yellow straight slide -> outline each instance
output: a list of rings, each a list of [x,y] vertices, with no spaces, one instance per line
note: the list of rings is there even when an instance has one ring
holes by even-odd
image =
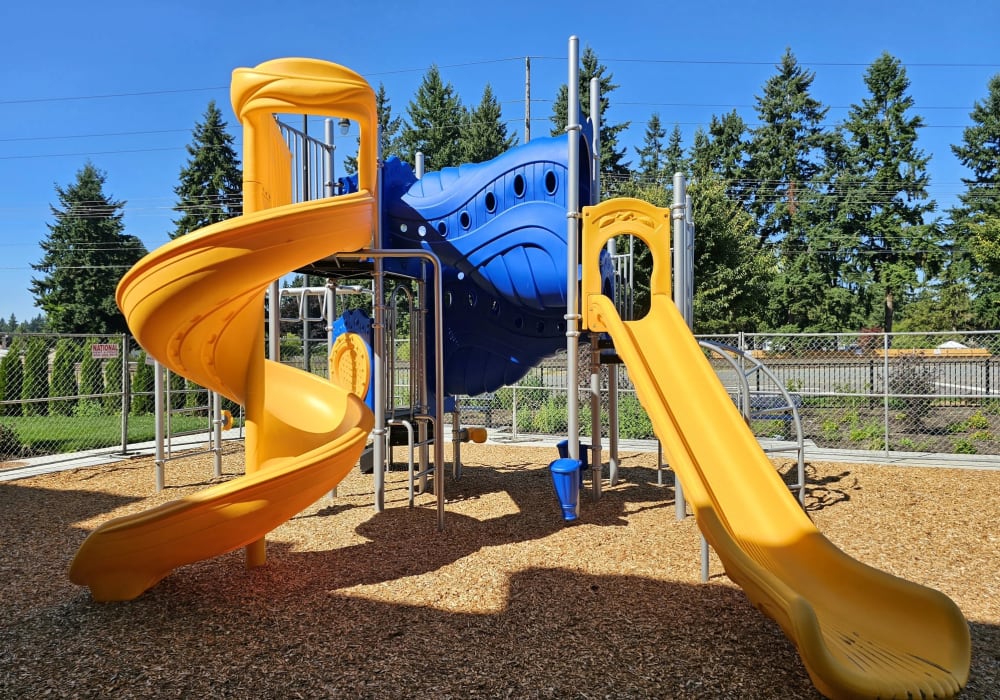
[[[117,518],[101,525],[84,541],[70,568],[70,580],[89,587],[99,601],[133,599],[179,566],[246,546],[248,566],[264,564],[263,536],[334,488],[358,460],[374,422],[371,412],[348,388],[308,373],[264,359],[264,291],[279,276],[336,252],[356,251],[370,245],[377,220],[375,192],[375,103],[372,89],[359,75],[337,65],[306,59],[281,59],[234,72],[232,103],[244,127],[244,214],[181,237],[146,256],[119,282],[117,301],[138,341],[147,352],[174,371],[247,407],[246,475],[136,515]],[[359,165],[361,192],[291,205],[291,158],[272,116],[279,111],[349,117],[360,122],[362,137]]]
[[[778,623],[796,646],[816,689],[832,698],[953,698],[967,680],[970,663],[970,636],[967,622],[954,602],[942,593],[896,577],[856,561],[837,548],[815,528],[767,458],[669,297],[669,211],[636,200],[618,199],[584,209],[583,278],[584,327],[610,334],[692,507],[701,531],[723,562],[727,575],[743,588],[751,602]],[[629,233],[645,240],[654,257],[650,313],[639,321],[622,322],[611,299],[601,294],[598,256],[608,239]]]

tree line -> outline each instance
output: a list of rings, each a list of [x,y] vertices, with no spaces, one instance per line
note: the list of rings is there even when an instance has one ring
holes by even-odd
[[[714,116],[693,134],[688,149],[678,124],[669,133],[659,113],[651,113],[633,163],[620,140],[631,124],[610,122],[606,115],[618,85],[589,46],[582,53],[579,90],[584,114],[588,108],[591,77],[601,84],[601,165],[604,196],[635,196],[665,207],[672,199],[672,174],[680,171],[689,177],[695,220],[695,331],[705,334],[744,331],[839,332],[874,328],[923,331],[1000,328],[1000,73],[989,80],[985,97],[975,102],[961,140],[950,148],[969,172],[957,205],[941,212],[929,193],[928,156],[917,145],[923,120],[916,111],[904,65],[886,52],[866,68],[862,95],[839,124],[826,125],[828,109],[810,94],[815,74],[803,68],[788,48],[755,99],[757,125],[750,127],[736,111]],[[112,333],[127,330],[112,297],[119,276],[145,252],[140,241],[124,232],[121,203],[103,193],[104,174],[88,162],[68,188],[57,187],[58,200],[31,290],[51,332]],[[489,83],[475,106],[467,107],[436,66],[429,67],[402,117],[395,114],[383,84],[376,91],[383,155],[413,163],[417,152],[424,153],[428,170],[488,160],[516,144]],[[212,102],[194,131],[177,187],[173,237],[241,213],[240,162],[220,112]],[[564,132],[568,91],[563,84],[556,93],[551,116],[553,135]],[[641,282],[635,292],[640,314],[649,296]],[[648,252],[639,251],[638,268],[649,267]],[[345,159],[349,171],[357,167],[354,158]]]

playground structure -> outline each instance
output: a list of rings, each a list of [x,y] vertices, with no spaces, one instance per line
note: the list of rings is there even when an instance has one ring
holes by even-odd
[[[79,550],[69,574],[74,582],[89,586],[96,601],[135,598],[180,565],[246,546],[248,566],[265,563],[264,535],[333,488],[358,461],[372,432],[376,499],[381,485],[389,405],[384,378],[386,271],[423,282],[430,288],[427,378],[421,381],[415,419],[438,439],[447,396],[462,388],[511,380],[543,343],[489,343],[525,352],[496,364],[469,350],[481,331],[445,348],[445,321],[461,325],[492,314],[520,337],[529,329],[548,347],[565,338],[568,376],[576,377],[579,333],[606,334],[629,372],[702,531],[732,577],[761,611],[776,620],[795,645],[817,689],[832,697],[951,697],[966,683],[969,665],[969,628],[957,606],[940,593],[872,569],[846,556],[815,529],[750,433],[738,408],[718,381],[670,296],[669,212],[635,200],[613,200],[581,208],[594,189],[589,160],[580,159],[580,126],[571,115],[566,162],[516,154],[504,171],[503,192],[535,202],[530,186],[539,182],[553,202],[522,220],[516,205],[503,231],[540,225],[562,256],[526,254],[527,242],[490,248],[471,238],[448,238],[449,231],[479,230],[476,207],[458,208],[448,203],[447,173],[405,185],[408,198],[385,192],[392,178],[379,178],[374,94],[361,76],[339,66],[305,59],[281,59],[234,72],[233,103],[245,130],[244,215],[175,240],[141,260],[121,281],[117,299],[141,345],[169,368],[247,407],[246,475],[144,513],[109,521],[93,532]],[[356,378],[364,374],[366,343],[354,342],[329,381],[264,359],[260,311],[266,288],[287,271],[351,263],[372,269],[375,301],[371,366],[373,413]],[[356,191],[293,204],[289,155],[272,115],[289,112],[353,118],[362,129]],[[654,257],[651,310],[643,319],[623,321],[610,297],[607,244],[617,236],[638,236]],[[577,397],[570,391],[567,451],[571,476],[581,468]],[[442,525],[444,488],[442,440],[434,439],[433,483]],[[498,285],[497,259],[504,273],[520,263],[534,281],[534,295],[525,299],[520,276]],[[569,115],[577,114],[577,43],[570,43]],[[412,237],[410,246],[384,247],[386,223]],[[499,191],[483,184],[472,189],[482,197],[482,211],[509,211],[485,195]],[[564,238],[549,221],[550,209],[560,209],[567,224]],[[499,179],[486,168],[473,168],[462,180]],[[472,281],[490,284],[491,300],[473,296]],[[594,493],[599,496],[601,456],[593,450]],[[539,178],[516,177],[541,161]],[[386,200],[399,206],[382,220]],[[534,312],[504,313],[505,308],[532,308]]]

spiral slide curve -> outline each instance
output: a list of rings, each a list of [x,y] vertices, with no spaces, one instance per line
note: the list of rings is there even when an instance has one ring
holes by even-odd
[[[141,347],[174,371],[247,407],[246,475],[144,512],[110,520],[89,534],[70,567],[71,581],[88,587],[98,601],[133,599],[178,567],[246,546],[248,566],[264,564],[264,535],[333,489],[357,462],[374,421],[371,411],[346,386],[264,359],[263,304],[266,287],[283,274],[336,252],[356,251],[370,245],[377,222],[375,191],[375,98],[370,86],[356,73],[334,64],[306,59],[281,59],[234,72],[232,90],[234,109],[244,127],[244,215],[178,238],[143,258],[120,282],[116,299]],[[271,115],[276,112],[345,116],[360,122],[363,143],[359,156],[360,192],[340,197],[291,205],[290,157]]]
[[[967,621],[952,600],[941,593],[862,564],[842,552],[816,529],[767,459],[670,298],[669,242],[670,212],[635,200],[611,200],[584,210],[584,327],[610,334],[695,513],[699,527],[724,564],[727,575],[744,589],[750,601],[779,624],[796,646],[815,687],[831,698],[952,698],[967,681],[970,664],[970,635]],[[641,236],[653,253],[651,309],[642,320],[623,322],[609,298],[602,295],[596,261],[608,238],[627,234]]]

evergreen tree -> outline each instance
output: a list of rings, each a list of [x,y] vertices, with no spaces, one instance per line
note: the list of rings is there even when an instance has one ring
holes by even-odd
[[[169,235],[174,238],[215,223],[240,215],[242,211],[242,174],[238,157],[233,145],[234,139],[226,130],[227,126],[213,99],[209,103],[201,123],[196,123],[192,137],[192,143],[186,147],[190,158],[181,170],[178,185],[173,189],[178,199],[174,209],[183,215],[174,221],[176,229]]]
[[[48,348],[45,339],[41,337],[35,336],[29,338],[25,352],[21,398],[25,401],[23,411],[25,416],[40,416],[48,414],[48,403],[40,399],[47,399],[49,392],[48,369]]]
[[[153,365],[147,362],[147,355],[144,351],[140,351],[136,363],[136,369],[132,381],[130,414],[135,416],[152,414],[154,410],[155,399],[154,395],[155,385],[155,369]]]
[[[23,363],[22,359],[23,343],[23,336],[15,336],[5,356],[0,359],[0,400],[14,402],[0,405],[0,416],[20,416],[22,412],[21,400],[23,380]]]
[[[986,329],[1000,328],[1000,241],[998,237],[998,222],[1000,218],[1000,74],[996,74],[988,82],[988,94],[984,100],[976,102],[970,116],[973,125],[964,129],[962,143],[951,148],[963,165],[971,170],[972,176],[962,179],[966,190],[959,196],[961,204],[951,211],[952,223],[947,230],[953,242],[952,264],[961,266],[960,274],[964,273],[970,282],[971,310],[975,328]]]
[[[771,246],[780,263],[781,274],[775,278],[771,292],[767,324],[769,328],[783,332],[840,332],[870,325],[857,300],[867,287],[866,281],[851,270],[849,256],[853,244],[837,222],[841,206],[841,194],[848,179],[848,149],[841,135],[836,131],[830,134],[822,170],[813,186],[800,191],[790,218],[790,228],[782,238]]]
[[[682,144],[682,135],[679,125],[675,124],[668,141],[664,154],[664,177],[672,182],[673,175],[677,173],[682,173],[687,176],[691,176],[691,166],[690,161],[686,158]]]
[[[77,387],[75,367],[80,358],[80,348],[75,339],[63,338],[56,342],[49,396],[60,400],[51,401],[51,414],[68,416],[73,414],[73,409],[76,403]]]
[[[436,65],[431,65],[407,108],[409,123],[404,125],[400,138],[400,146],[405,160],[411,164],[415,163],[417,151],[424,153],[425,167],[429,170],[439,170],[445,167],[459,165],[462,161],[461,133],[466,111],[450,82],[445,84]]]
[[[104,389],[103,403],[105,411],[109,414],[119,413],[122,408],[122,395],[125,388],[123,380],[123,363],[120,355],[104,361],[102,371],[103,375]]]
[[[760,245],[774,244],[790,232],[798,201],[822,167],[821,155],[828,142],[821,124],[828,111],[808,94],[815,75],[801,68],[790,49],[786,49],[776,74],[765,83],[762,95],[757,97],[756,110],[761,124],[751,132],[745,176],[749,179],[745,193],[751,211],[757,218]]]
[[[653,113],[647,123],[641,148],[635,147],[636,154],[639,158],[637,174],[642,183],[651,183],[662,184],[665,172],[665,152],[664,141],[666,133],[660,121],[659,113]]]
[[[843,244],[844,234],[834,222],[839,203],[826,191],[804,190],[790,221],[791,228],[781,240],[771,248],[780,266],[780,274],[775,277],[769,295],[768,327],[779,332],[803,332],[824,333],[854,330],[866,324],[866,317],[857,301],[862,289],[857,279],[847,274],[847,246]]]
[[[693,217],[695,225],[694,284],[694,330],[698,333],[728,333],[759,330],[765,310],[768,288],[775,274],[773,255],[758,248],[753,218],[726,194],[725,183],[715,174],[691,183],[689,190],[694,208]]]
[[[847,148],[846,178],[852,181],[837,191],[840,202],[837,220],[849,247],[856,253],[851,265],[858,278],[864,280],[859,300],[870,315],[870,322],[880,323],[886,332],[892,332],[896,304],[915,289],[922,274],[936,274],[942,240],[937,226],[924,223],[924,217],[936,208],[926,192],[929,179],[926,169],[929,160],[916,145],[918,129],[923,125],[922,118],[908,115],[914,101],[907,93],[909,81],[899,60],[884,52],[866,71],[865,82],[870,94],[860,104],[852,105],[843,126]]]
[[[508,134],[507,127],[502,118],[501,108],[494,95],[491,86],[487,83],[478,106],[470,112],[461,136],[461,144],[464,163],[480,163],[500,155],[517,143],[517,136]]]
[[[592,48],[587,45],[581,58],[581,68],[579,72],[579,96],[581,110],[584,116],[590,116],[590,82],[592,78],[598,78],[600,90],[600,107],[601,173],[611,176],[610,180],[621,180],[629,175],[629,163],[624,160],[626,147],[618,145],[618,135],[629,127],[629,122],[613,124],[608,121],[607,113],[610,102],[608,96],[620,86],[612,82],[613,76],[599,60]],[[550,119],[553,125],[551,133],[557,135],[565,133],[567,123],[568,89],[564,83],[558,90]]]
[[[380,82],[376,94],[376,107],[378,118],[382,157],[384,161],[393,156],[404,159],[404,152],[401,140],[401,131],[405,125],[401,117],[393,117],[391,103],[385,89],[384,84]],[[350,175],[357,173],[357,156],[353,154],[347,156],[344,160],[345,171]],[[360,146],[360,136],[356,141],[355,152]]]
[[[1000,216],[991,214],[983,214],[973,223],[969,224],[969,249],[977,271],[974,286],[973,314],[980,328],[993,329],[1000,328]]]
[[[101,368],[101,360],[93,358],[92,346],[102,341],[98,338],[91,337],[85,341],[80,362],[80,374],[79,383],[81,396],[88,397],[81,400],[81,404],[85,402],[89,405],[100,407],[100,396],[104,390]]]
[[[39,244],[44,252],[41,262],[31,266],[44,276],[32,279],[30,289],[38,306],[44,310],[50,330],[59,333],[98,332],[102,333],[125,332],[127,328],[125,320],[115,304],[115,290],[118,279],[147,252],[139,239],[124,233],[121,210],[125,203],[111,199],[103,193],[105,175],[88,162],[77,174],[76,182],[66,188],[56,187],[60,207],[50,207],[57,222],[48,225],[50,235]]]
[[[721,118],[713,115],[707,132],[699,128],[695,135],[691,151],[691,170],[695,178],[704,178],[711,174],[718,176],[725,185],[727,194],[736,201],[743,201],[744,188],[742,183],[747,155],[747,145],[744,139],[747,132],[746,124],[734,109]]]

